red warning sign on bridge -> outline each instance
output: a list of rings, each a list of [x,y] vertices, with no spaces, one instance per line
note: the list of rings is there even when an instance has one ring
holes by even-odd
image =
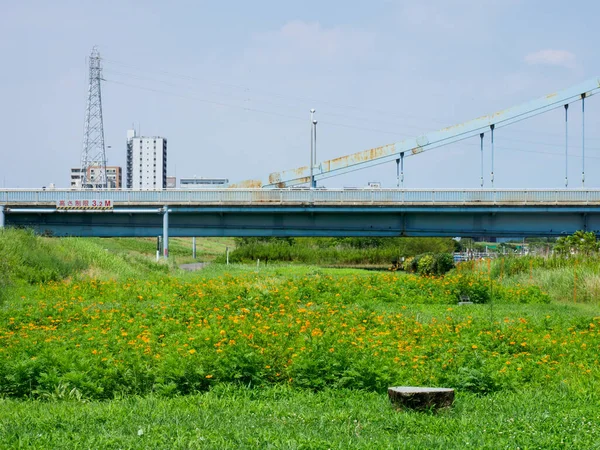
[[[105,199],[97,200],[99,199],[88,200],[78,199],[72,200],[57,200],[56,204],[56,208],[63,210],[113,210],[113,201],[109,199]]]

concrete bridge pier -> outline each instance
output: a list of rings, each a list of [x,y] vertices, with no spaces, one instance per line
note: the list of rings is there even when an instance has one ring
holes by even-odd
[[[169,231],[168,229],[169,225],[169,212],[168,207],[166,204],[163,209],[163,256],[165,260],[168,259],[168,255]]]
[[[4,228],[5,226],[5,207],[4,205],[0,205],[0,228]]]

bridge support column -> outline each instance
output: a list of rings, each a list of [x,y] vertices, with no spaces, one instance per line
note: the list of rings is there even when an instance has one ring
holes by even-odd
[[[5,207],[4,205],[0,205],[0,228],[4,228],[5,226]]]
[[[163,256],[165,260],[168,259],[168,253],[169,233],[168,229],[169,225],[169,212],[168,207],[169,206],[165,205],[163,211]]]

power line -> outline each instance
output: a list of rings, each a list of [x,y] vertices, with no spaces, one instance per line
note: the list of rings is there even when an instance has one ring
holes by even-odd
[[[119,71],[107,70],[105,72],[128,77],[140,80],[144,80],[162,84],[176,88],[183,88],[192,92],[194,92],[194,88],[187,86],[182,86],[162,80],[154,78],[146,77]],[[371,117],[359,117],[325,111],[321,113],[324,116],[328,116],[344,118],[352,120],[368,121],[382,123],[386,123],[390,125],[398,125],[397,122],[386,121]],[[252,101],[278,107],[290,108],[296,110],[299,108],[294,105],[273,102],[259,98],[253,97],[241,97],[237,96],[238,100],[248,101],[248,102]],[[410,137],[414,136],[404,133],[394,132],[383,130],[379,130],[357,126],[353,126],[358,129],[364,129],[401,136]],[[430,131],[430,129],[403,124],[404,128],[414,129],[422,131]],[[328,124],[334,124],[338,126],[350,126],[347,124],[342,124],[331,122]],[[236,98],[235,95],[227,94]],[[325,123],[329,122],[321,122]]]
[[[145,73],[153,73],[165,76],[209,84],[230,89],[237,89],[248,93],[252,91],[280,98],[285,98],[304,102],[308,102],[322,104],[344,109],[352,110],[369,111],[378,114],[395,117],[423,120],[423,119],[446,126],[455,120],[411,115],[364,107],[337,103],[326,100],[283,94],[239,84],[226,83],[203,79],[196,77],[164,70],[149,70],[145,67],[140,67],[129,63],[125,63],[112,60],[103,59],[103,61],[116,65],[142,71]],[[535,130],[511,129],[511,132],[522,133],[561,136],[561,134]],[[373,121],[378,120],[367,117],[354,117],[324,111],[320,114],[348,118],[355,120],[366,120]],[[425,131],[431,131],[433,127],[427,128],[408,125],[404,123],[401,127]],[[123,72],[119,72],[124,76],[140,77],[139,76]],[[600,137],[586,137],[586,140],[600,140]],[[268,101],[255,99],[257,101],[265,103],[269,103]],[[394,125],[400,125],[396,123],[387,121],[387,123]],[[401,133],[393,132],[394,134],[408,136]],[[147,80],[153,80],[146,77]],[[163,82],[158,80],[154,81]]]
[[[121,85],[132,88],[163,94],[195,101],[212,105],[233,108],[265,114],[297,120],[305,120],[298,116],[293,116],[259,109],[236,105],[229,104],[221,102],[193,97],[146,87],[133,85],[115,80],[108,79],[104,79],[104,81],[115,84]]]
[[[562,157],[564,157],[564,153],[548,152],[536,150],[519,149],[510,147],[498,146],[496,144],[495,148],[500,150],[520,152],[527,153],[531,153],[548,155]],[[479,152],[479,145],[463,143],[458,145],[465,148],[469,146],[469,149],[477,149]],[[571,153],[567,156],[575,158],[582,158],[582,155],[573,153]],[[600,159],[600,156],[590,156],[586,155],[586,159],[589,158],[596,159]]]
[[[260,109],[243,105],[238,105],[211,100],[183,94],[156,89],[149,87],[131,84],[120,81],[109,79],[105,79],[105,81],[137,89],[145,90],[161,94],[168,95],[218,106],[226,107],[270,115],[302,121],[306,119],[298,116]],[[343,123],[328,121],[326,120],[321,123],[333,126],[392,135],[411,138],[415,136],[393,131],[359,126]],[[520,142],[533,145],[537,145],[562,147],[562,144],[555,144],[533,141],[529,141],[504,137],[503,139],[513,142]],[[177,88],[178,86],[174,84],[160,80],[153,80],[169,86]],[[591,151],[600,150],[600,148],[594,147],[587,147]],[[275,106],[282,106],[277,104],[265,102]],[[135,76],[136,78],[143,79],[149,78]],[[577,148],[574,144],[571,148]]]
[[[102,60],[108,63],[113,64],[147,72],[154,73],[177,78],[212,84],[212,85],[243,90],[247,92],[252,91],[261,92],[265,94],[277,97],[297,100],[307,102],[323,104],[345,109],[368,111],[388,116],[396,116],[402,118],[408,118],[425,119],[438,122],[446,126],[452,120],[442,121],[432,118],[422,117],[394,112],[337,103],[326,100],[282,94],[245,85],[232,84],[228,83],[217,82],[213,80],[209,81],[196,77],[163,70],[149,70],[144,67],[139,67],[134,65],[107,59]]]
[[[104,79],[106,82],[125,86],[137,89],[149,91],[162,94],[200,102],[217,106],[227,107],[237,109],[286,118],[305,122],[305,118],[302,117],[285,114],[244,106],[231,104],[184,95],[160,90],[142,86],[138,86],[111,79]],[[327,121],[321,121],[321,123],[333,126],[348,128],[372,132],[390,134],[401,136],[406,136],[399,133],[390,131],[357,126],[346,124]]]
[[[410,135],[409,134],[354,125],[323,121],[322,123],[326,123],[335,126],[375,132],[407,137],[414,137],[414,134]],[[139,75],[109,69],[110,72],[120,75],[163,84],[176,88],[180,88],[180,86],[166,81]],[[398,125],[397,123],[369,117],[356,117],[324,111],[321,115],[345,118],[350,120],[375,121],[379,123],[387,123],[391,125]],[[246,97],[242,101],[252,101],[266,104],[277,107],[296,108],[292,105],[271,102],[263,99]],[[155,73],[164,74],[183,79],[187,79],[197,81],[202,81],[198,78],[164,71],[149,71]],[[562,136],[561,134],[541,131],[529,130],[530,131],[511,128],[508,132],[515,132],[541,134],[547,135]],[[246,92],[250,91],[250,87],[223,83],[212,83],[218,86],[232,87],[242,89]],[[431,131],[431,128],[418,127],[410,125],[402,124],[402,127],[427,132]],[[287,96],[279,94],[271,93],[269,94],[283,98],[303,99],[299,97]],[[113,62],[114,64],[136,68],[132,64]],[[554,146],[562,146],[559,144],[553,144],[537,142],[534,144]],[[346,105],[341,106],[345,108],[358,109],[365,110],[362,108]],[[257,108],[243,107],[247,110],[252,111],[258,111]],[[585,140],[600,140],[600,138],[596,138],[588,136]],[[394,115],[394,113],[379,111],[388,115]],[[521,141],[525,143],[535,143],[530,141]],[[192,90],[189,86],[185,86],[185,89]],[[504,138],[507,140],[518,141],[514,139]],[[327,104],[332,102],[320,102]],[[413,118],[416,116],[407,116]]]

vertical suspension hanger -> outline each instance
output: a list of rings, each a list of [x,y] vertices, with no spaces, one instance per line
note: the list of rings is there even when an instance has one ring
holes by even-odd
[[[490,127],[491,131],[491,186],[493,189],[494,185],[494,133],[495,125],[491,123]]]
[[[564,107],[565,111],[565,188],[569,187],[568,186],[568,109],[569,105],[565,103]]]
[[[481,170],[480,185],[483,189],[484,183],[484,156],[483,151],[484,141],[483,143],[484,137],[484,133],[480,133],[480,137],[481,157]]]
[[[397,158],[396,161],[396,172],[397,184],[397,188],[401,187],[400,186],[400,158]]]
[[[401,177],[400,179],[402,188],[404,188],[404,152],[402,152],[400,153],[401,159],[400,157],[401,167]]]

